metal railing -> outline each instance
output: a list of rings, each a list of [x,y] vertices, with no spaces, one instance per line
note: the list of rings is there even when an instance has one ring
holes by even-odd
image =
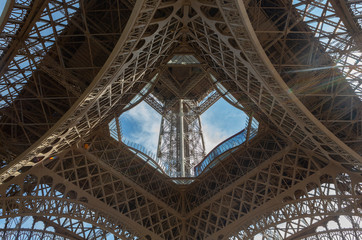
[[[237,147],[256,136],[258,129],[258,123],[253,117],[250,125],[249,134],[247,127],[219,144],[198,164],[194,168],[194,173],[192,177],[196,177],[200,175],[203,171],[212,168],[219,162],[228,156],[229,154],[238,149]],[[138,144],[127,139],[122,136],[122,139],[118,139],[118,135],[117,131],[115,127],[115,123],[111,122],[110,127],[110,135],[115,139],[125,144],[134,152],[152,166],[156,169],[160,169],[160,171],[164,173],[168,172],[168,167],[162,162],[157,158],[157,155],[140,144]]]
[[[115,121],[111,121],[109,125],[110,132],[110,136],[116,140],[128,146],[130,150],[140,157],[149,164],[156,169],[161,169],[161,172],[165,172],[166,168],[165,164],[161,162],[160,162],[155,153],[149,150],[142,145],[131,141],[122,136],[120,140],[117,131],[115,124],[116,125]]]
[[[243,129],[243,130],[232,136],[221,143],[212,150],[199,164],[194,167],[194,171],[195,177],[199,175],[207,168],[209,169],[216,165],[218,162],[228,156],[230,154],[225,154],[224,156],[220,156],[232,149],[236,150],[238,146],[239,146],[245,142],[247,138],[247,129]],[[249,139],[253,138],[256,134],[257,131],[252,131],[249,136]],[[231,153],[232,151],[228,152]]]

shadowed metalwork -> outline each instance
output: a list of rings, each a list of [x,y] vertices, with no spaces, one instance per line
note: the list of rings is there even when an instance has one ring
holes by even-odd
[[[349,0],[198,0],[194,1],[182,0],[7,0],[0,22],[0,238],[7,239],[269,239],[357,239],[361,236],[362,166],[362,59],[361,1]],[[221,144],[209,154],[205,152],[200,115],[221,98],[247,114],[249,120],[244,130]],[[162,116],[158,154],[153,155],[142,148],[124,143],[119,116],[143,100]]]

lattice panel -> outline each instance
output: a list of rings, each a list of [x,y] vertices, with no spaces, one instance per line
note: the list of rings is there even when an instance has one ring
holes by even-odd
[[[248,227],[238,233],[235,239],[248,239],[263,235],[263,239],[273,238],[280,239],[287,239],[296,237],[300,238],[304,235],[324,235],[327,233],[318,233],[331,221],[338,220],[339,215],[348,215],[352,224],[352,236],[359,236],[360,228],[360,224],[361,200],[361,184],[360,177],[356,176],[350,177],[348,173],[329,174],[337,170],[333,167],[329,167],[322,172],[327,173],[305,183],[303,188],[297,188],[288,195],[283,195],[283,201],[268,210],[259,218],[255,217],[255,221],[244,224]],[[343,222],[338,228],[343,232],[350,224]],[[341,234],[335,233],[336,237]]]
[[[182,223],[176,214],[177,212],[168,207],[166,204],[162,204],[158,199],[149,195],[145,195],[145,191],[143,191],[133,183],[125,178],[121,173],[116,174],[101,166],[97,162],[93,161],[88,157],[75,151],[71,151],[53,167],[52,167],[57,174],[86,192],[95,198],[105,203],[110,207],[116,210],[123,215],[165,239],[175,239],[180,233]]]
[[[160,18],[156,13],[159,1],[139,1],[132,16],[133,21],[129,21],[129,24],[122,33],[123,34],[110,58],[110,64],[105,66],[101,73],[93,82],[87,90],[87,94],[82,95],[84,98],[78,100],[65,115],[55,128],[48,132],[44,138],[16,160],[12,161],[11,165],[2,170],[2,181],[11,176],[18,174],[17,170],[27,164],[34,165],[30,162],[36,156],[42,158],[46,158],[52,155],[55,151],[60,151],[86,135],[101,123],[110,117],[108,113],[121,110],[127,103],[123,99],[129,99],[129,93],[131,93],[135,83],[139,81],[152,72],[153,66],[158,64],[171,48],[174,43],[177,31],[173,30],[180,28],[180,24],[178,20],[170,15],[165,18]],[[176,12],[180,6],[175,5],[172,12]],[[143,51],[150,54],[139,54]],[[27,156],[25,161],[23,156]],[[152,18],[154,21],[151,25]]]
[[[67,0],[65,1],[33,1],[31,7],[26,6],[27,1],[15,1],[9,17],[5,21],[5,26],[0,37],[0,43],[4,44],[1,59],[0,97],[1,115],[0,126],[1,130],[0,139],[0,156],[8,163],[12,161],[51,128],[68,110],[90,83],[105,62],[116,43],[121,31],[125,26],[131,11],[120,2],[104,3],[99,8],[99,2],[94,0],[90,1]],[[101,19],[106,22],[111,22],[112,25],[97,21]],[[111,13],[111,9],[118,14]],[[23,12],[20,16],[19,9]],[[15,28],[10,30],[10,26]]]
[[[285,154],[263,164],[259,168],[248,173],[246,176],[242,177],[232,185],[224,189],[218,194],[208,200],[197,208],[190,212],[192,216],[188,219],[187,226],[189,240],[194,236],[204,239],[232,224],[243,217],[252,213],[272,199],[297,184],[301,182],[306,178],[318,172],[321,167],[320,163],[307,155],[300,149],[296,149],[290,151]]]
[[[110,166],[130,179],[168,205],[178,211],[181,211],[182,206],[181,202],[182,198],[180,193],[173,182],[166,176],[157,171],[146,162],[132,152],[130,152],[127,146],[113,140],[113,139],[98,135],[90,140],[91,143],[88,151]]]
[[[98,206],[88,203],[88,198],[81,193],[78,194],[75,190],[70,188],[65,184],[59,182],[60,178],[55,178],[48,175],[47,169],[35,169],[35,174],[22,175],[23,178],[17,178],[15,183],[8,183],[6,187],[1,189],[1,195],[6,197],[1,198],[0,218],[3,237],[7,240],[16,235],[19,239],[26,236],[31,237],[28,239],[39,239],[36,237],[58,236],[67,238],[96,238],[105,239],[110,236],[121,239],[134,239],[135,235],[126,230],[128,228],[113,216],[105,212]]]
[[[223,189],[227,187],[249,172],[256,168],[261,164],[283,149],[287,146],[285,140],[281,139],[271,132],[264,132],[252,140],[247,147],[241,147],[241,149],[235,152],[230,153],[230,156],[225,159],[221,162],[220,166],[210,169],[208,173],[201,179],[196,183],[190,186],[190,187],[186,192],[187,206],[187,210],[190,211],[209,199]]]
[[[361,136],[361,100],[356,89],[347,82],[346,78],[354,78],[356,83],[361,70],[359,65],[360,57],[354,41],[332,7],[330,2],[302,1],[293,4],[285,1],[250,1],[248,10],[248,14],[260,42],[269,58],[292,91],[325,126],[347,144],[357,151],[360,151],[358,136]],[[305,34],[308,30],[312,34]],[[357,87],[361,84],[353,83]]]
[[[285,90],[286,85],[280,81],[280,76],[273,70],[260,46],[254,43],[246,33],[251,30],[244,12],[240,13],[238,9],[243,9],[245,6],[234,3],[214,2],[214,4],[205,5],[195,2],[192,6],[200,17],[195,17],[194,21],[189,23],[190,33],[193,39],[201,48],[204,52],[203,56],[210,61],[215,61],[215,66],[224,66],[223,69],[228,76],[235,81],[240,88],[248,97],[254,101],[265,114],[269,116],[276,126],[287,135],[292,137],[295,142],[309,149],[317,150],[329,159],[333,159],[344,164],[352,168],[358,168],[360,156],[354,152],[341,142],[323,126],[304,108],[299,101],[294,98],[290,98],[291,93]],[[243,18],[246,25],[239,20]],[[270,67],[270,71],[264,67]],[[342,156],[346,160],[341,160]]]

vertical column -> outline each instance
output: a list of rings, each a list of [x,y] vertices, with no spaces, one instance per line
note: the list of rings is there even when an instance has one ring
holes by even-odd
[[[157,154],[157,158],[161,158],[162,154],[161,156],[161,151],[162,137],[164,133],[163,134],[164,128],[163,130],[164,126],[165,117],[163,114],[162,117],[160,127],[159,136],[158,143]]]
[[[122,142],[122,132],[121,125],[119,119],[119,117],[115,115],[115,120],[116,124],[117,132],[118,141],[121,142]]]
[[[183,115],[184,117],[183,108],[183,99],[180,99],[179,102],[179,160],[181,168],[181,177],[185,177],[185,167],[184,150],[184,126]]]
[[[198,115],[198,119],[199,127],[200,131],[199,129],[199,135],[201,136],[202,150],[203,150],[202,153],[204,158],[205,152],[205,144],[203,134],[202,128],[200,115]]]
[[[252,112],[249,117],[249,119],[247,127],[247,133],[245,141],[247,146],[248,146],[250,136],[252,124],[253,118],[253,112]]]

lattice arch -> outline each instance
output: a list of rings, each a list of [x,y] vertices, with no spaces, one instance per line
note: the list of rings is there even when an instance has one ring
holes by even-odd
[[[362,199],[361,184],[356,180],[359,178],[352,178],[346,173],[340,173],[336,175],[324,174],[320,176],[318,182],[310,182],[306,184],[304,188],[299,188],[289,195],[284,197],[283,202],[264,214],[264,215],[251,223],[247,224],[249,226],[231,239],[271,239],[287,239],[296,237],[299,238],[304,236],[309,239],[312,235],[319,236],[321,240],[325,236],[331,237],[328,232],[335,232],[333,236],[338,237],[344,231],[349,232],[357,239],[361,232],[360,226],[361,222],[361,218],[360,213],[362,209],[361,201]],[[339,226],[332,228],[328,228],[330,221],[337,221]],[[349,218],[350,224],[339,223],[344,220]],[[343,220],[339,217],[343,215]],[[329,238],[332,239],[340,239],[338,238]]]
[[[0,220],[2,228],[0,231],[4,239],[36,239],[47,239],[55,236],[61,239],[77,238],[94,239],[109,239],[109,237],[116,239],[133,239],[137,236],[126,229],[126,228],[121,222],[100,209],[89,204],[86,196],[78,196],[77,192],[71,189],[64,184],[47,175],[24,174],[23,178],[17,178],[15,183],[9,182],[6,187],[2,188],[0,204]],[[21,185],[21,179],[23,180]]]
[[[18,216],[13,218],[0,219],[2,229],[0,229],[0,235],[2,239],[17,240],[25,240],[32,239],[30,240],[40,239],[44,239],[48,240],[55,239],[64,240],[69,239],[69,235],[63,233],[57,232],[55,228],[32,216]]]
[[[325,225],[317,227],[314,232],[308,233],[300,237],[307,240],[316,239],[322,239],[320,240],[328,239],[337,240],[341,239],[350,240],[359,239],[362,233],[360,228],[361,224],[361,216],[352,215],[342,215],[337,217],[333,220],[328,221]]]

